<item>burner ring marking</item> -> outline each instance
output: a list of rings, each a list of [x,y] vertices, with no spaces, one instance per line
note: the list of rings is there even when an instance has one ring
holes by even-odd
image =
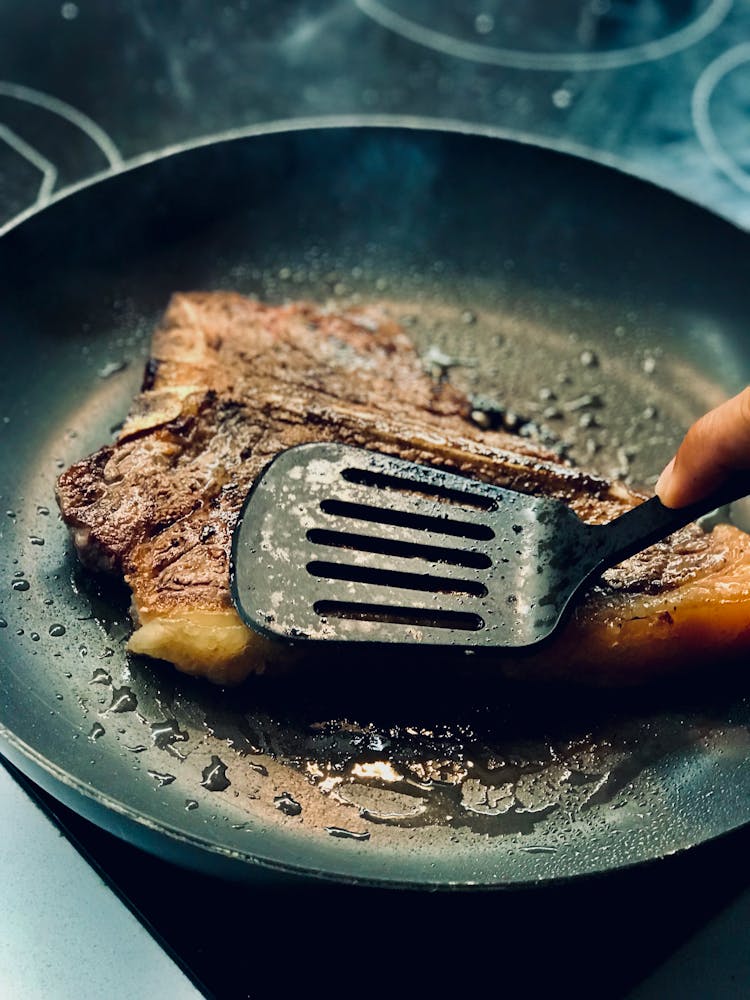
[[[541,53],[530,51],[509,49],[463,41],[442,32],[424,26],[392,10],[380,0],[353,0],[360,11],[383,27],[415,43],[450,56],[476,62],[518,69],[560,71],[582,71],[614,69],[663,58],[689,47],[711,33],[724,19],[732,7],[734,0],[711,0],[708,7],[694,20],[669,35],[640,45],[600,52]]]

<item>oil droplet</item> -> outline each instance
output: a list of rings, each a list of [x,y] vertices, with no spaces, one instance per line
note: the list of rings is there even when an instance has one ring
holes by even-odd
[[[22,628],[17,628],[15,634],[20,637],[24,635],[24,629]]]
[[[47,516],[51,513],[48,507],[44,505],[37,505],[37,513],[43,516]]]
[[[60,701],[64,700],[64,696],[61,693],[57,693],[55,696],[56,700]]]
[[[17,579],[12,582],[12,590],[20,592],[28,591],[30,588],[30,583],[25,579]]]
[[[127,360],[120,360],[107,363],[98,371],[98,376],[103,379],[108,378],[123,371],[127,368],[128,364]]]
[[[30,638],[31,640],[36,642],[40,640],[40,636],[39,633],[35,632],[31,632],[30,634]]]
[[[210,763],[203,769],[201,785],[210,791],[222,791],[229,787],[231,783],[226,775],[226,766],[217,755],[212,755]]]
[[[45,543],[44,537],[34,535],[33,536],[29,536],[29,540],[32,545],[39,546],[43,546]]]
[[[149,770],[148,773],[157,783],[158,787],[163,787],[170,784],[176,780],[176,776],[172,774]]]
[[[281,795],[274,797],[273,801],[277,809],[286,815],[291,816],[296,816],[301,814],[302,808],[301,804],[297,801],[287,792],[283,792]]]
[[[0,628],[6,628],[8,624],[6,620],[4,618],[0,618]]]
[[[174,744],[180,742],[186,742],[189,738],[189,733],[186,731],[181,731],[177,722],[175,719],[166,719],[166,720],[152,724],[150,728],[153,743],[158,749],[167,751],[180,759],[184,759],[184,755],[178,751]]]
[[[587,349],[582,352],[579,358],[580,362],[583,367],[596,367],[599,365],[599,361],[598,357],[594,351]]]
[[[49,628],[49,635],[53,637],[60,637],[65,635],[66,631],[65,627],[61,624],[57,623],[53,623]]]
[[[370,835],[369,831],[364,831],[356,832],[344,828],[333,826],[329,826],[324,829],[332,836],[343,839],[350,839],[358,841],[366,841],[370,839]]]
[[[197,801],[192,799],[187,799],[185,802],[185,807],[186,811],[191,811],[196,809],[200,806]]]
[[[130,688],[123,686],[124,687],[114,689],[112,695],[112,701],[108,710],[114,713],[122,713],[134,711],[138,704],[136,695]]]
[[[106,731],[103,726],[99,722],[95,722],[92,727],[88,735],[88,740],[92,742],[96,742],[100,737],[104,735]]]
[[[102,668],[98,668],[94,670],[90,683],[93,684],[100,684],[109,685],[112,681],[111,676],[107,671]]]

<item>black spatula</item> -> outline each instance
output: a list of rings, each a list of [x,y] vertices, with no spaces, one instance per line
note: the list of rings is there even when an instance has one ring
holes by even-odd
[[[358,448],[323,443],[297,446],[278,455],[256,481],[245,503],[232,541],[232,595],[240,616],[254,631],[290,641],[336,641],[470,647],[527,647],[548,638],[577,596],[596,575],[713,509],[746,494],[748,487],[734,484],[693,507],[671,510],[652,498],[606,525],[586,525],[560,501],[523,494]]]

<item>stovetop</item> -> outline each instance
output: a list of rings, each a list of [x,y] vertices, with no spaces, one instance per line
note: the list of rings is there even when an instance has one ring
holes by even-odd
[[[109,3],[1,0],[4,28],[0,39],[0,218],[6,218],[73,182],[150,151],[273,121],[320,116],[393,115],[460,121],[494,128],[503,134],[572,150],[615,165],[680,193],[743,225],[750,225],[750,144],[746,127],[750,108],[749,0],[486,0],[241,0],[219,4],[188,0],[167,4],[130,0]]]
[[[750,1],[746,0],[419,0],[235,0],[223,3],[116,0],[105,3],[0,0],[0,224],[33,206],[42,207],[52,193],[145,154],[210,136],[251,133],[272,122],[327,118],[456,121],[501,135],[580,153],[671,189],[746,228],[750,226]],[[531,893],[438,898],[330,888],[228,887],[144,856],[34,791],[35,796],[90,861],[150,925],[166,952],[173,952],[206,991],[225,998],[346,987],[398,996],[438,988],[449,971],[471,988],[524,989],[532,995],[568,984],[580,996],[621,996],[659,967],[639,996],[747,996],[750,981],[747,965],[748,835],[742,831],[683,856],[603,879]]]

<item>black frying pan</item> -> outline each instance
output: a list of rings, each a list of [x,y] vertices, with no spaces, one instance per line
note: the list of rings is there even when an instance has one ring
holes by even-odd
[[[658,471],[691,419],[750,379],[748,237],[728,224],[638,180],[559,153],[482,136],[389,127],[341,127],[270,133],[181,152],[86,186],[12,229],[0,240],[0,327],[2,331],[2,569],[0,721],[3,753],[60,799],[124,838],[183,864],[241,879],[281,871],[363,883],[435,886],[495,886],[544,882],[627,866],[683,849],[738,827],[750,818],[749,711],[741,676],[712,668],[706,680],[620,695],[527,689],[475,678],[461,662],[410,675],[404,664],[351,662],[343,675],[252,681],[239,691],[221,691],[177,675],[169,666],[126,657],[127,595],[93,580],[77,566],[53,507],[53,481],[63,466],[109,440],[138,387],[150,331],[173,289],[235,289],[275,301],[308,296],[345,302],[383,300],[407,324],[431,366],[481,397],[482,420],[508,420],[603,471],[642,479]]]

